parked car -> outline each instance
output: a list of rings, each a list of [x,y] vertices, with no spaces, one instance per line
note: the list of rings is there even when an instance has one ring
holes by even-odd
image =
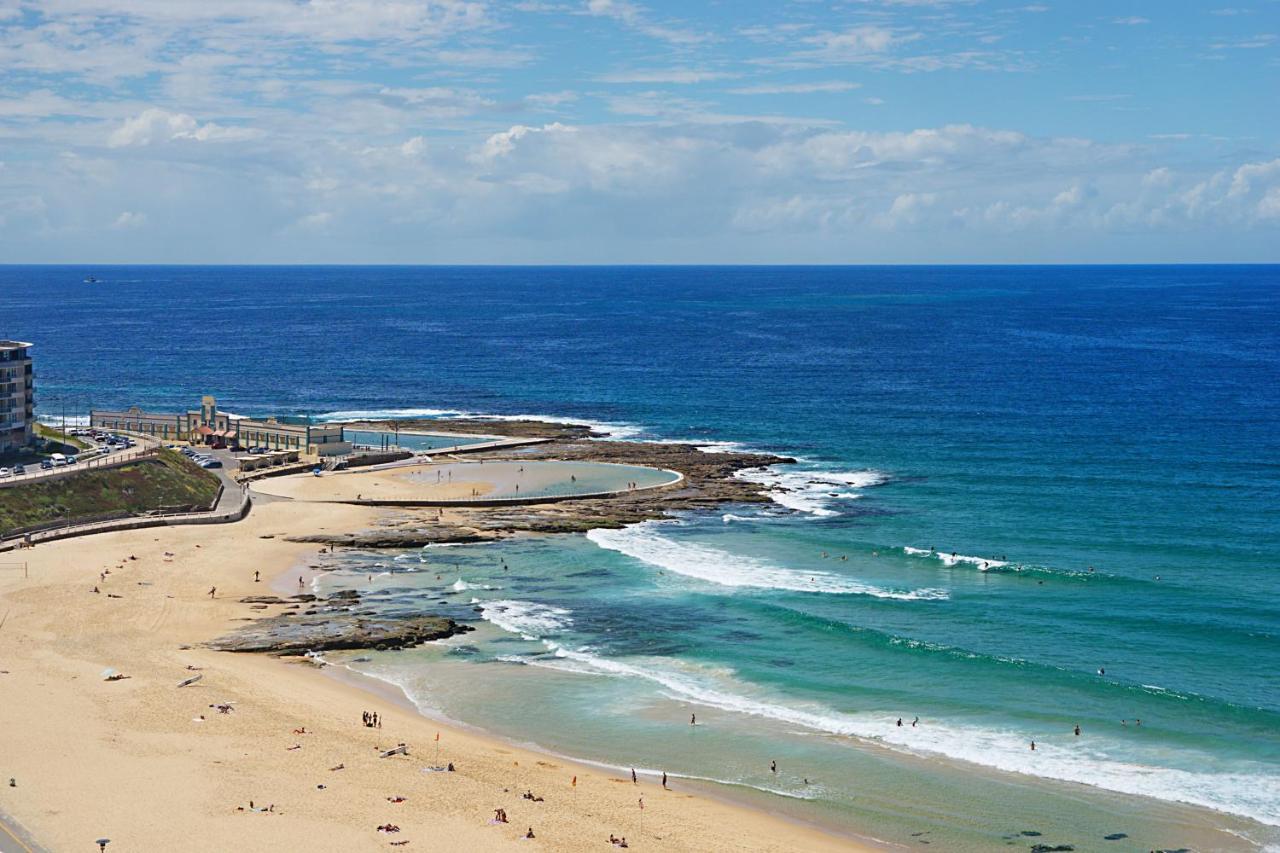
[[[52,453],[49,458],[53,466],[58,467],[65,466],[67,464],[67,457],[60,453]]]
[[[204,468],[208,469],[215,468],[219,468],[223,467],[223,463],[219,460],[214,458],[206,458],[199,464]]]
[[[71,465],[76,464],[79,460],[78,454],[71,454],[66,456],[66,464]]]
[[[12,470],[6,467],[0,469],[0,478],[7,478],[13,476]]]
[[[43,459],[40,463],[40,467],[44,470],[50,470],[54,467],[52,462],[48,459]]]
[[[18,464],[13,467],[13,473],[16,475],[22,475],[26,473],[25,465],[21,464]]]

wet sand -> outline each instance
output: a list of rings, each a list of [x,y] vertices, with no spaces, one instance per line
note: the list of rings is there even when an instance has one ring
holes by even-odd
[[[0,772],[18,785],[0,789],[0,806],[49,850],[78,849],[102,836],[123,850],[374,850],[407,839],[409,850],[607,850],[609,833],[625,836],[633,849],[710,850],[849,850],[858,845],[763,813],[642,781],[638,787],[608,771],[565,761],[426,719],[398,702],[330,677],[310,664],[200,649],[199,645],[258,613],[237,600],[244,595],[270,593],[271,579],[284,574],[286,586],[319,548],[283,541],[287,533],[359,530],[375,521],[374,510],[349,505],[262,501],[247,520],[234,525],[163,528],[67,540],[4,556],[3,563],[27,561],[31,577],[0,571],[0,692],[0,730],[6,733]],[[457,772],[429,772],[439,731],[440,762],[454,761]],[[383,728],[370,730],[359,723],[365,709],[380,713]],[[379,750],[408,743],[411,756],[380,759]],[[490,824],[495,808],[505,808],[510,824]],[[203,680],[182,689],[176,684],[198,673]],[[535,803],[520,798],[529,788],[545,800]],[[387,822],[401,828],[396,834],[376,831]],[[130,677],[105,682],[111,669]],[[233,703],[226,715],[209,706]],[[641,832],[638,799],[646,805]],[[531,825],[537,839],[522,838]]]

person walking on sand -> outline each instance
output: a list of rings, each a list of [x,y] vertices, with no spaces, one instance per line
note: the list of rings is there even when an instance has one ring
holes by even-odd
[[[668,777],[667,773],[663,770],[662,777],[662,786],[664,790],[668,790]]]
[[[633,767],[631,770],[631,778],[633,785],[638,783],[637,775],[635,770]]]
[[[257,569],[254,572],[254,579],[255,583],[260,581],[260,573]]]
[[[212,600],[216,595],[216,586],[212,586],[208,594]]]
[[[776,760],[772,760],[770,766],[771,771],[775,774],[777,773],[777,767]]]
[[[691,714],[690,725],[696,725],[696,714]]]

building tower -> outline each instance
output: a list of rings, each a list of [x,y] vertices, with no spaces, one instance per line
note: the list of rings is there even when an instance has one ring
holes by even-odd
[[[32,344],[10,340],[0,340],[0,453],[10,452],[31,445],[34,440],[34,376],[30,351]]]

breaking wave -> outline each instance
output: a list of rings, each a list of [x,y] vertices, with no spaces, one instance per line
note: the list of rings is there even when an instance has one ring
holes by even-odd
[[[621,529],[595,529],[588,532],[587,538],[600,547],[618,552],[671,572],[722,586],[783,590],[813,593],[865,595],[884,599],[915,600],[946,599],[949,593],[939,589],[922,589],[907,591],[890,590],[871,585],[837,574],[819,571],[809,572],[787,569],[757,558],[737,555],[703,545],[677,541],[662,535],[659,531],[660,522],[643,522]]]
[[[735,477],[765,486],[765,492],[775,503],[793,510],[820,517],[838,516],[840,512],[832,507],[832,502],[859,499],[865,489],[880,485],[888,481],[888,475],[872,470],[845,472],[834,471],[785,469],[781,466],[770,466],[763,468],[748,469],[736,472]]]

